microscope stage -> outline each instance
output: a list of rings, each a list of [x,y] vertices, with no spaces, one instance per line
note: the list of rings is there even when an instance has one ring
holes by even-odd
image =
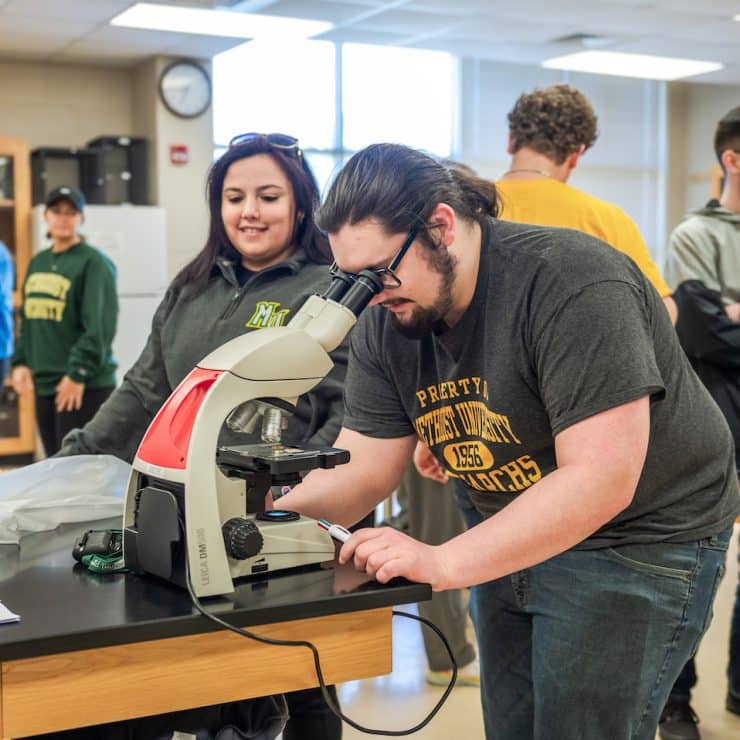
[[[332,468],[336,465],[349,462],[349,452],[336,448],[301,448],[277,444],[251,444],[220,447],[217,451],[216,462],[227,467],[256,472],[268,472],[273,475],[281,475],[306,471],[318,468]]]

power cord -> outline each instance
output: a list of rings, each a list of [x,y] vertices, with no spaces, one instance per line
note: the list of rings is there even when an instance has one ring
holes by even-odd
[[[196,609],[204,616],[221,626],[244,637],[266,644],[290,647],[305,647],[312,651],[317,676],[322,694],[330,710],[338,717],[352,727],[366,734],[389,736],[405,736],[415,733],[427,725],[439,711],[452,691],[457,678],[457,666],[450,645],[441,630],[430,621],[422,617],[401,611],[392,610],[392,615],[413,619],[429,627],[441,640],[450,658],[452,669],[451,679],[442,696],[426,717],[418,724],[406,730],[387,730],[368,728],[347,717],[334,702],[327,689],[320,663],[319,651],[314,644],[305,640],[282,640],[264,637],[231,624],[211,613],[204,608],[195,594],[192,585],[187,550],[184,554],[185,566],[185,578],[188,592]],[[184,522],[180,518],[180,524],[184,536]]]

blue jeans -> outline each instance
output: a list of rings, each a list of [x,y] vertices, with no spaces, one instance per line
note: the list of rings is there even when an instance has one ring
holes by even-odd
[[[728,683],[728,689],[736,696],[740,697],[740,573],[739,571],[731,624],[728,669],[727,667]],[[738,553],[738,564],[740,564],[740,550]]]
[[[475,624],[481,661],[481,690],[487,740],[654,740],[659,716],[674,681],[711,621],[713,600],[723,572],[731,530],[697,542],[674,544],[623,545],[617,548],[588,551],[570,550],[531,568],[476,587]]]
[[[740,696],[740,577],[736,589],[735,599],[731,621],[728,665],[727,668],[728,690],[736,696]],[[669,701],[684,703],[690,703],[691,691],[697,683],[696,667],[693,656],[685,665],[670,692]],[[738,552],[738,561],[740,564],[740,552]]]

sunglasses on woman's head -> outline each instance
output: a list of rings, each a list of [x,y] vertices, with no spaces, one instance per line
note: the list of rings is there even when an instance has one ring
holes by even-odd
[[[266,134],[257,132],[250,132],[237,135],[232,138],[229,143],[229,147],[237,146],[258,139],[264,139],[273,147],[283,150],[287,153],[293,152],[298,159],[302,159],[302,153],[297,138],[281,133],[270,133]]]

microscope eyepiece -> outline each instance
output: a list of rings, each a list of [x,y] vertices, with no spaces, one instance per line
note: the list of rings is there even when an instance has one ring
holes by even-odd
[[[375,271],[366,269],[358,273],[351,287],[346,293],[339,303],[349,309],[357,316],[360,314],[374,296],[380,293],[383,289],[384,285],[381,279]]]
[[[330,286],[323,295],[323,298],[337,302],[340,302],[343,297],[349,290],[355,282],[355,276],[348,274],[341,270],[333,263],[330,269],[332,278]]]

